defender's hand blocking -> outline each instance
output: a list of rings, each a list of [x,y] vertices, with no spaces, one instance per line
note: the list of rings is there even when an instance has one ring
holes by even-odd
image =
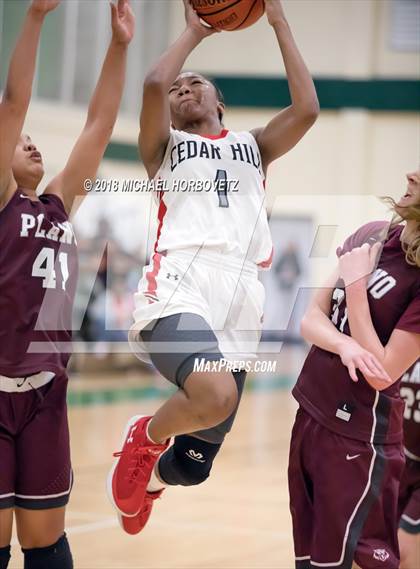
[[[48,12],[52,11],[59,5],[61,0],[32,0],[32,2],[30,8],[31,10],[43,15],[47,14]]]
[[[378,255],[382,247],[382,242],[378,242],[371,246],[366,243],[360,247],[356,247],[351,251],[341,255],[341,248],[338,249],[339,261],[339,273],[345,284],[346,287],[358,281],[363,281],[365,285],[368,278],[375,268],[378,259]]]
[[[206,25],[202,23],[191,3],[191,0],[183,0],[185,12],[185,19],[187,24],[187,28],[192,30],[202,39],[211,35],[215,33],[219,33],[221,31]]]
[[[280,21],[285,21],[285,16],[284,11],[280,0],[265,0],[265,8],[268,21],[271,26]]]
[[[119,43],[126,45],[130,43],[134,35],[135,25],[135,17],[130,5],[129,0],[118,0],[118,4],[110,3],[111,7],[112,28],[113,32],[113,38]]]

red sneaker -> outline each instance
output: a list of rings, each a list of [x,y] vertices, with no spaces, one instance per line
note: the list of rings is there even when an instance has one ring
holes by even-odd
[[[134,416],[128,422],[124,432],[121,451],[113,454],[116,458],[108,476],[107,487],[108,498],[120,514],[130,517],[136,516],[142,509],[148,483],[154,466],[161,453],[169,447],[169,441],[163,444],[156,444],[148,439],[146,433],[147,425],[152,417],[148,416]]]
[[[141,532],[147,523],[151,514],[153,506],[153,501],[159,498],[163,491],[163,489],[157,492],[146,492],[143,504],[143,506],[138,514],[133,517],[124,516],[119,513],[118,517],[120,525],[125,532],[131,535],[135,535]]]

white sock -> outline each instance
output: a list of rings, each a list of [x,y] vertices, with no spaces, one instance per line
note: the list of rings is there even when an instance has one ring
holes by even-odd
[[[152,420],[148,421],[146,428],[146,435],[150,442],[152,442],[154,444],[161,444],[159,443],[158,443],[152,439],[149,433],[149,426],[151,421]]]
[[[167,487],[168,485],[161,481],[158,477],[156,473],[156,470],[158,467],[159,460],[158,460],[152,472],[152,474],[147,487],[147,491],[150,492],[157,492]]]

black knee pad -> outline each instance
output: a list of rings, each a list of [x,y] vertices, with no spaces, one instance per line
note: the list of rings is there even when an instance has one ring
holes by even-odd
[[[21,548],[24,554],[24,569],[73,569],[73,560],[65,533],[55,544],[44,548],[25,549]]]
[[[161,456],[159,460],[158,467],[160,476],[164,482],[170,485],[178,485],[189,486],[201,484],[208,478],[213,464],[214,459],[220,449],[221,444],[213,444],[196,438],[190,435],[181,435],[176,437],[173,445],[165,452]]]
[[[246,378],[246,371],[243,370],[239,371],[233,372],[238,391],[238,402],[236,407],[232,414],[223,422],[211,428],[198,431],[193,434],[210,443],[219,444],[223,443],[225,437],[230,431],[236,416],[243,391]]]
[[[0,549],[0,569],[7,569],[11,555],[10,554],[11,549],[10,545]]]

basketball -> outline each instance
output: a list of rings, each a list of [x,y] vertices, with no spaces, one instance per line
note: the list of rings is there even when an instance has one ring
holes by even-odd
[[[209,25],[217,29],[227,31],[234,31],[246,28],[252,25],[261,18],[265,10],[264,0],[192,0],[193,7],[195,8],[198,15]]]

